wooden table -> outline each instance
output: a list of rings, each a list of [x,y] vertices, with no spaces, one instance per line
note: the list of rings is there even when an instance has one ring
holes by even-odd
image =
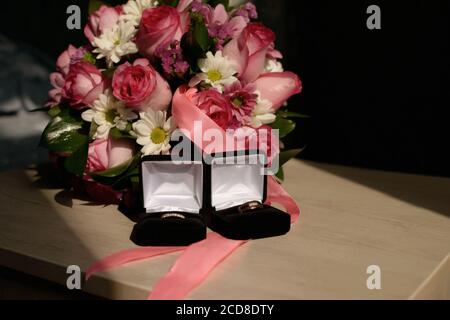
[[[191,294],[190,299],[407,299],[412,297],[427,298],[449,298],[450,276],[450,263],[444,262],[450,251],[450,179],[418,176],[365,170],[297,161],[293,161],[287,165],[285,186],[302,207],[301,219],[288,236],[251,242],[240,249],[215,270],[203,285]],[[103,207],[72,199],[66,192],[49,187],[38,179],[34,170],[1,173],[0,181],[0,265],[65,285],[67,265],[79,265],[83,270],[97,260],[123,249],[132,248],[133,244],[128,239],[133,224],[113,207]],[[89,293],[112,299],[145,299],[154,283],[167,272],[179,254],[172,254],[151,260],[137,263],[96,276],[84,286],[84,290]],[[374,264],[381,268],[381,290],[368,290],[366,283],[368,276],[366,269]]]

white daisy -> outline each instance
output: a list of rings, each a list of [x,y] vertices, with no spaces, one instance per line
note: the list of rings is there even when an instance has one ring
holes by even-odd
[[[170,150],[170,145],[171,135],[175,129],[175,124],[172,118],[167,119],[167,113],[162,111],[154,111],[150,109],[149,111],[140,113],[140,120],[133,124],[133,131],[130,133],[137,138],[137,143],[143,147],[141,151],[144,156],[152,155],[169,154]]]
[[[132,23],[119,22],[118,24],[111,28],[104,31],[100,37],[94,38],[92,43],[95,48],[94,53],[98,53],[97,59],[106,58],[109,66],[119,62],[121,57],[130,54],[138,53],[138,49],[136,45],[132,40],[135,34],[135,29]]]
[[[276,116],[274,112],[272,103],[266,99],[261,99],[259,91],[257,92],[258,96],[257,103],[253,111],[250,124],[254,128],[258,128],[264,125],[271,124],[276,120]]]
[[[284,72],[283,64],[275,59],[267,59],[265,65],[265,70],[267,73]]]
[[[201,59],[198,61],[198,65],[202,73],[197,74],[190,82],[190,86],[193,87],[197,85],[201,82],[210,85],[215,88],[221,92],[223,92],[224,86],[229,85],[237,81],[235,75],[237,72],[235,62],[223,56],[222,51],[217,51],[215,55],[212,54],[212,52],[208,52],[205,59]]]
[[[158,5],[158,2],[153,0],[129,0],[126,4],[122,6],[123,12],[121,16],[120,15],[120,20],[124,22],[129,22],[135,27],[139,26],[142,17],[142,13],[147,9],[155,7]]]
[[[130,109],[126,108],[123,103],[115,99],[109,91],[107,91],[99,96],[98,100],[94,101],[89,110],[82,113],[82,120],[97,124],[97,129],[93,137],[95,139],[103,139],[107,138],[111,129],[116,128],[122,131],[126,130],[129,121],[137,119],[137,115]]]

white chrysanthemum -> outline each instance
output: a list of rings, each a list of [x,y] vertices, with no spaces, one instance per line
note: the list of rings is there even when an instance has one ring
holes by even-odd
[[[258,96],[257,103],[253,111],[250,125],[254,128],[258,128],[264,125],[271,124],[276,120],[276,116],[274,112],[272,103],[266,99],[261,99],[259,92],[257,92]]]
[[[126,108],[123,103],[115,99],[109,91],[107,91],[99,96],[98,100],[94,101],[89,110],[82,113],[82,120],[97,124],[97,129],[93,137],[95,139],[103,139],[107,138],[111,129],[116,128],[123,131],[127,128],[129,121],[137,119],[137,115],[130,109]]]
[[[120,20],[124,22],[130,22],[135,27],[139,26],[142,16],[143,12],[147,9],[155,7],[158,5],[158,2],[153,0],[129,0],[126,4],[122,6],[123,12],[121,16],[120,15]]]
[[[202,73],[200,73],[193,78],[190,83],[190,86],[193,87],[202,82],[206,84],[210,85],[215,88],[221,92],[223,92],[224,86],[232,84],[238,80],[235,76],[237,72],[235,62],[223,56],[222,51],[217,51],[215,55],[212,54],[212,52],[208,52],[205,59],[201,59],[198,61],[198,65]]]
[[[284,72],[284,69],[282,63],[274,59],[267,59],[265,65],[265,71],[269,73],[280,72]]]
[[[133,124],[133,130],[131,134],[137,138],[137,143],[143,147],[141,151],[144,156],[152,155],[169,154],[170,150],[170,145],[171,135],[175,129],[175,124],[172,118],[167,119],[167,113],[162,111],[154,111],[150,109],[149,111],[140,113],[140,120]]]
[[[92,43],[95,48],[94,53],[98,53],[97,59],[106,58],[109,66],[113,66],[111,64],[120,62],[121,57],[130,54],[138,53],[138,49],[136,45],[132,40],[135,34],[135,29],[132,23],[119,22],[118,24],[111,28],[104,31],[100,37],[94,38]]]

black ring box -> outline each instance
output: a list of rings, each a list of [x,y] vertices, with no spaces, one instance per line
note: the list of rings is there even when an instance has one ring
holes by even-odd
[[[264,170],[267,166],[266,156],[256,151],[247,151],[216,154],[211,155],[207,161],[210,165],[206,166],[205,180],[207,181],[204,194],[208,196],[209,206],[207,223],[212,230],[227,238],[238,240],[245,240],[266,238],[284,235],[290,231],[291,221],[290,215],[273,207],[264,204],[267,199],[267,175]],[[245,204],[254,202],[260,203],[260,206],[252,210],[246,210]]]
[[[205,219],[203,192],[203,181],[204,167],[202,161],[189,160],[178,163],[174,163],[171,156],[147,156],[142,159],[140,169],[143,211],[142,218],[135,226],[131,235],[131,241],[140,246],[186,246],[206,239],[207,231]]]
[[[290,231],[290,217],[287,213],[267,205],[263,205],[267,197],[266,157],[257,151],[241,151],[243,152],[219,153],[202,156],[198,154],[188,160],[182,159],[178,162],[173,162],[171,156],[148,156],[143,158],[140,165],[143,212],[141,220],[134,227],[131,238],[134,243],[141,246],[185,246],[206,239],[207,227],[227,238],[238,240],[258,239],[283,235]],[[242,210],[247,203],[260,203],[256,208]]]

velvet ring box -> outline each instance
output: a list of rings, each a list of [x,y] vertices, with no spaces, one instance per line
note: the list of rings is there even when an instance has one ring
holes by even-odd
[[[173,162],[170,156],[151,156],[143,158],[141,165],[141,178],[144,213],[142,220],[136,224],[131,235],[131,240],[136,244],[142,246],[184,246],[206,239],[206,224],[204,218],[203,206],[204,198],[203,194],[204,168],[202,161],[191,161]]]
[[[264,204],[267,197],[267,175],[263,174],[266,166],[266,157],[258,152],[247,151],[243,153],[238,152],[212,155],[209,161],[210,165],[206,171],[207,189],[205,193],[209,198],[210,206],[208,217],[208,226],[223,236],[231,239],[240,240],[258,239],[283,235],[289,232],[291,223],[289,214],[270,206]]]

